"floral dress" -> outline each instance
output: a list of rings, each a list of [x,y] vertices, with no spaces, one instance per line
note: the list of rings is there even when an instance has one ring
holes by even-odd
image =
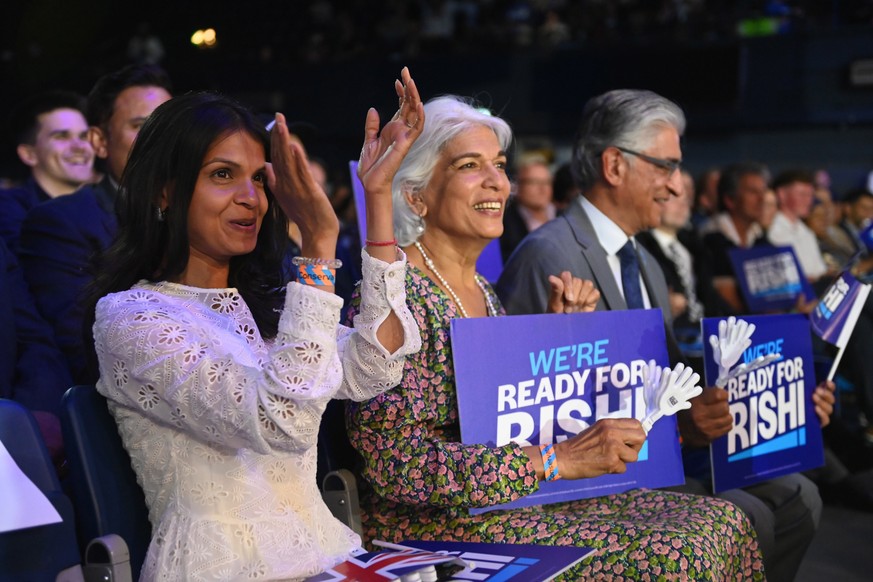
[[[470,515],[467,509],[512,501],[539,489],[533,464],[519,445],[511,444],[499,448],[461,444],[449,331],[450,320],[458,315],[453,301],[423,273],[410,265],[406,277],[408,305],[422,333],[422,351],[407,358],[401,385],[368,401],[347,404],[347,420],[350,440],[363,458],[363,474],[369,486],[362,499],[363,520],[366,538],[396,542],[409,539],[589,546],[599,550],[564,576],[568,579],[650,580],[665,579],[710,580],[764,580],[763,564],[753,527],[739,508],[723,500],[656,490],[640,490],[571,502]],[[491,287],[485,287],[495,305],[500,305]]]
[[[334,518],[322,500],[316,484],[316,443],[321,416],[330,398],[367,399],[397,384],[401,377],[405,355],[418,351],[420,337],[405,302],[404,259],[388,264],[363,254],[364,305],[355,321],[355,330],[339,325],[340,297],[295,282],[288,285],[275,339],[264,341],[249,309],[236,289],[205,289],[165,282],[140,282],[128,291],[108,295],[98,302],[94,332],[100,367],[99,392],[107,397],[148,506],[153,535],[139,581],[300,579],[317,573],[345,559],[360,546],[360,537]],[[400,317],[405,344],[392,355],[376,340],[377,329],[392,311]]]

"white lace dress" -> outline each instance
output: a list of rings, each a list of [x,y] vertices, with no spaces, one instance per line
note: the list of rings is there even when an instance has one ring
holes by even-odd
[[[264,342],[249,310],[236,289],[202,289],[177,284],[140,282],[130,290],[105,296],[98,304],[94,332],[100,367],[99,392],[106,396],[144,493],[154,534],[140,580],[202,580],[293,579],[312,575],[346,558],[361,542],[358,536],[334,518],[322,501],[315,479],[317,434],[321,415],[330,398],[365,400],[399,383],[405,356],[420,349],[420,334],[405,302],[405,259],[388,265],[363,253],[363,308],[352,330],[338,324],[342,298],[304,285],[289,283],[276,339]],[[392,310],[401,318],[405,344],[391,356],[377,340],[375,332]]]

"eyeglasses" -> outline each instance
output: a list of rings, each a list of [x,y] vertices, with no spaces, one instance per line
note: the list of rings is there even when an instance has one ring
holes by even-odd
[[[626,148],[619,146],[612,146],[620,151],[629,154],[633,155],[653,165],[666,171],[668,176],[672,176],[675,172],[679,170],[681,166],[681,160],[673,160],[654,157]]]

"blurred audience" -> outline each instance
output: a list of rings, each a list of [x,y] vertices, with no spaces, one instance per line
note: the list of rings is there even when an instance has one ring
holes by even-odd
[[[500,238],[501,254],[505,262],[525,236],[538,228],[556,216],[556,208],[553,202],[553,183],[552,172],[546,159],[538,154],[530,154],[522,157],[517,166],[514,195],[510,197],[503,215],[504,230]]]
[[[75,383],[94,383],[97,378],[91,329],[83,329],[83,290],[96,273],[98,256],[111,244],[117,229],[115,206],[118,187],[133,143],[140,129],[152,111],[171,96],[170,80],[163,70],[153,65],[131,65],[100,78],[88,94],[87,113],[92,144],[105,175],[100,183],[83,188],[74,194],[57,198],[35,207],[28,213],[22,226],[19,253],[22,269],[40,312],[54,329],[55,339],[67,359],[71,375]]]

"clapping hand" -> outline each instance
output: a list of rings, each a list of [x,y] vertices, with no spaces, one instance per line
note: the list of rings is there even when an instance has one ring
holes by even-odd
[[[592,281],[575,277],[568,271],[563,271],[560,276],[551,275],[548,279],[551,287],[551,291],[547,307],[548,313],[565,313],[588,312],[594,311],[600,298],[600,293]]]
[[[289,132],[284,115],[277,112],[271,134],[271,151],[272,163],[266,166],[269,187],[285,215],[300,228],[304,256],[330,258],[334,256],[339,229],[339,222],[326,194],[311,173],[307,156],[301,144]]]
[[[395,80],[395,88],[399,101],[398,109],[386,125],[379,131],[380,116],[373,107],[368,111],[365,127],[365,138],[360,157],[357,172],[367,194],[391,194],[391,183],[396,172],[409,149],[424,128],[424,108],[415,83],[411,76],[408,68],[404,67],[401,72],[401,80]]]

